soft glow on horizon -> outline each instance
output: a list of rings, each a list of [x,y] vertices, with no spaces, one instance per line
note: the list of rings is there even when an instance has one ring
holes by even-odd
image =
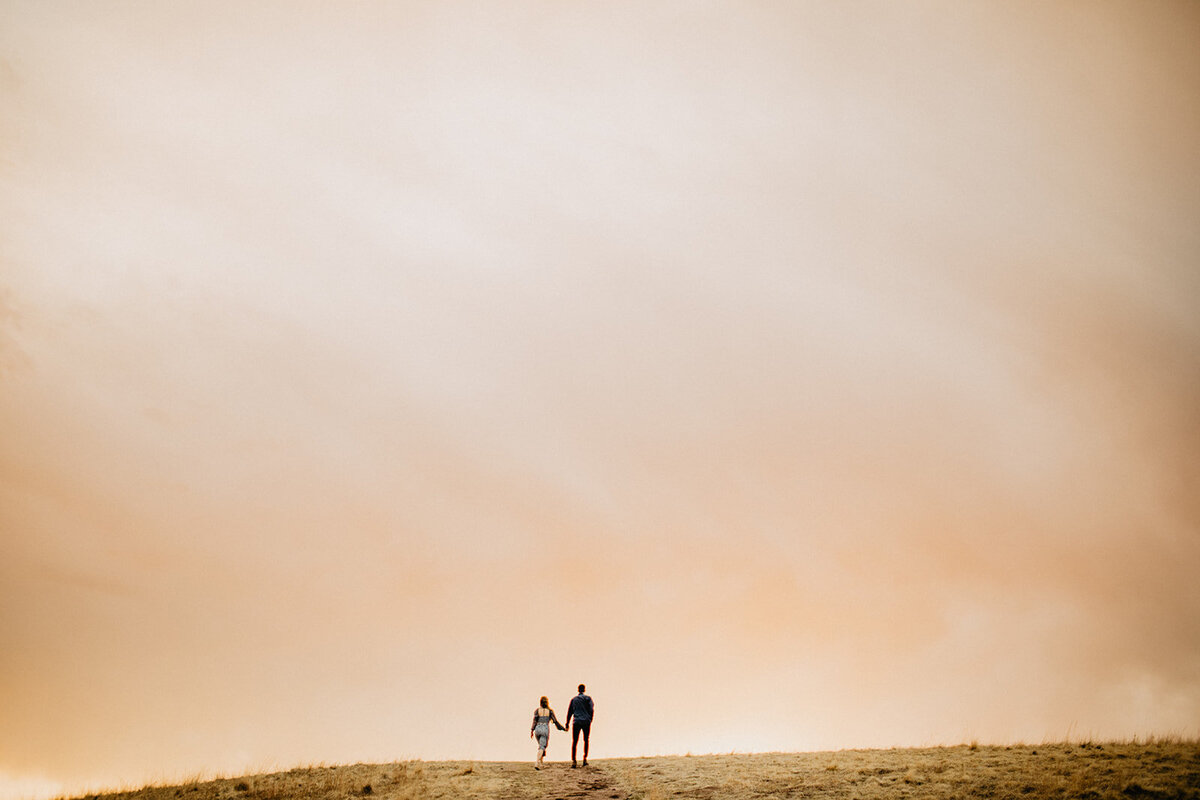
[[[0,7],[0,650],[0,798],[273,766],[401,759],[532,759],[527,719],[543,693],[562,711],[581,680],[597,702],[594,756],[876,747],[1200,732],[1200,225],[1200,5],[1186,3],[1032,4],[247,4],[7,3]]]

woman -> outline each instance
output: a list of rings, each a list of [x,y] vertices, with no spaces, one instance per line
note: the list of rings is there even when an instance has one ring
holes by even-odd
[[[567,730],[559,722],[549,704],[548,698],[544,696],[540,698],[540,703],[533,716],[533,723],[531,729],[531,738],[536,738],[539,747],[535,768],[540,770],[548,744],[549,732],[549,726],[551,722],[561,731]]]

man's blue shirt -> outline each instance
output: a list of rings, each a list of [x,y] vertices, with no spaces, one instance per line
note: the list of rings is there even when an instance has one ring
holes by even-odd
[[[580,693],[571,700],[566,717],[568,725],[573,716],[577,723],[589,723],[592,719],[594,711],[594,705],[592,699],[585,694]]]

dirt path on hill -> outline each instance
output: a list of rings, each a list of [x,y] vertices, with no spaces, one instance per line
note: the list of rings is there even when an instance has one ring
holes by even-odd
[[[551,763],[543,764],[542,770],[535,770],[530,766],[526,775],[519,771],[512,776],[513,783],[511,800],[523,800],[528,797],[538,797],[550,800],[622,800],[629,795],[620,786],[610,767],[593,764],[573,770],[568,763]]]

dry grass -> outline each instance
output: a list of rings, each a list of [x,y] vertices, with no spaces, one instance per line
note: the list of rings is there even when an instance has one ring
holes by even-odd
[[[728,798],[738,800],[769,798],[822,798],[848,800],[919,798],[1019,798],[1023,800],[1134,800],[1138,798],[1200,798],[1200,741],[1159,740],[1146,742],[1066,743],[1001,747],[973,744],[947,748],[872,750],[795,754],[720,755],[597,760],[587,769],[572,770],[566,763],[552,763],[538,773],[529,762],[399,762],[390,764],[303,768],[279,773],[153,787],[107,795],[88,795],[85,800],[348,800],[367,796],[384,800],[416,800],[422,798],[500,798],[510,800],[541,798],[612,800],[666,800],[670,798]]]

